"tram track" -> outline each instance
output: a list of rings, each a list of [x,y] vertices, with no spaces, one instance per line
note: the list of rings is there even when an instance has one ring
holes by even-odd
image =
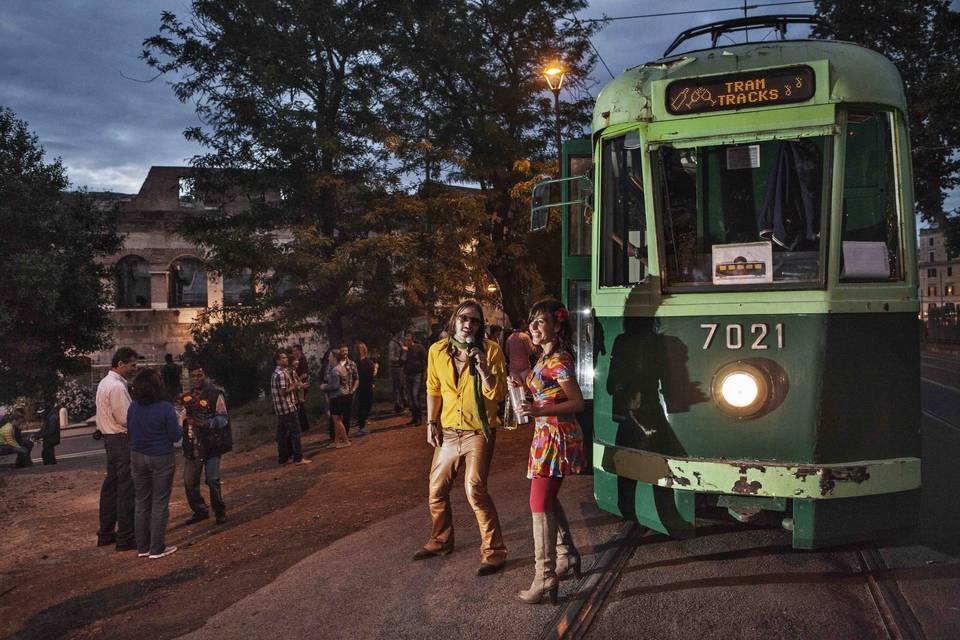
[[[625,566],[637,547],[639,540],[647,530],[635,522],[627,522],[612,538],[605,549],[590,567],[586,567],[583,575],[570,601],[563,606],[546,626],[538,640],[579,640],[585,637],[596,615],[600,610]]]
[[[856,555],[861,574],[865,579],[868,590],[880,616],[888,636],[892,640],[922,640],[926,638],[921,624],[901,591],[896,579],[888,576],[888,567],[881,553],[875,548],[858,549]]]

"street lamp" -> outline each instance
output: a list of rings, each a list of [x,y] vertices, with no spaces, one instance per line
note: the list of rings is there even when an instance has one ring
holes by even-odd
[[[553,62],[544,70],[543,74],[550,89],[553,93],[554,97],[555,123],[555,143],[557,152],[558,164],[558,172],[560,171],[562,164],[561,129],[560,112],[560,104],[559,97],[565,76],[565,69],[557,62]]]

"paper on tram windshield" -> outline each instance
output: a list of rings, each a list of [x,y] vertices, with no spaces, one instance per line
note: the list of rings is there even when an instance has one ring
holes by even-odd
[[[886,243],[881,241],[843,241],[842,245],[843,257],[843,269],[841,274],[842,278],[861,279],[876,278],[885,279],[891,276]]]
[[[772,242],[761,242],[712,245],[712,264],[713,284],[720,285],[731,285],[757,283],[771,283],[773,279]]]

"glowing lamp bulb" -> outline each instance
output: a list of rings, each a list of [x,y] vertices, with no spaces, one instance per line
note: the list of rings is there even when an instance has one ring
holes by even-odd
[[[741,408],[748,407],[756,401],[759,394],[759,386],[756,379],[752,376],[746,373],[740,372],[735,372],[725,377],[721,385],[721,393],[725,401],[730,405],[737,408]]]

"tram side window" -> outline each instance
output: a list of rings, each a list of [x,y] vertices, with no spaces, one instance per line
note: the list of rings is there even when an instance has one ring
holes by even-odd
[[[683,289],[735,284],[741,286],[781,283],[809,287],[822,281],[821,238],[821,214],[827,177],[823,161],[829,141],[823,137],[805,137],[794,140],[772,140],[740,145],[721,145],[686,148],[660,147],[653,156],[658,213],[661,222],[665,274],[668,286]],[[740,262],[750,268],[736,271]]]
[[[645,232],[645,215],[642,170],[642,153],[640,148],[629,148],[624,144],[625,135],[604,141],[602,150],[601,181],[601,235],[602,241],[600,279],[600,286],[627,286],[643,281],[646,276],[647,250]]]
[[[568,206],[569,211],[568,228],[568,255],[573,256],[588,256],[591,252],[591,231],[592,221],[589,208],[579,204],[572,204]],[[589,175],[593,158],[588,156],[569,156],[568,161],[568,176]],[[580,201],[582,197],[580,180],[573,180],[568,183],[570,191],[569,201]]]
[[[851,110],[848,114],[844,176],[841,267],[841,281],[887,281],[903,279],[902,271],[897,198],[897,185],[895,173],[892,116],[890,112],[867,110]]]

